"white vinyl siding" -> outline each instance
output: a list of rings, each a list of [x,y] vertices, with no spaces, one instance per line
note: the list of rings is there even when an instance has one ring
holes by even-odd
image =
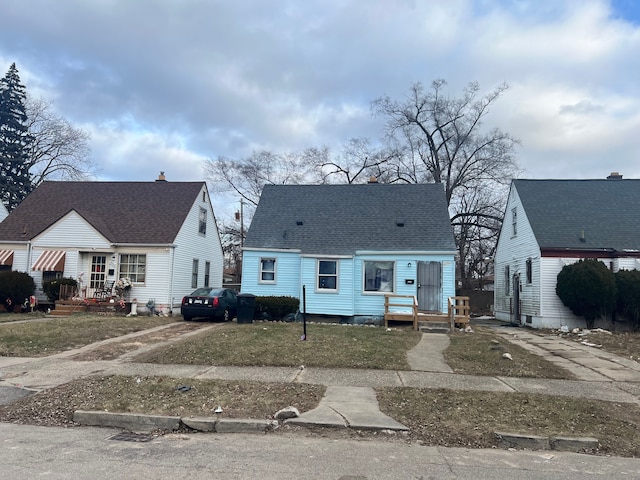
[[[515,189],[512,184],[507,205],[505,209],[506,217],[501,230],[496,251],[494,267],[495,276],[494,295],[494,313],[497,318],[504,321],[513,321],[512,314],[513,304],[513,275],[519,276],[521,289],[520,294],[521,319],[522,323],[527,316],[539,316],[541,300],[540,293],[540,251],[535,236],[527,218],[526,212],[522,205]],[[526,282],[527,262],[530,258],[532,283]],[[513,215],[514,209],[517,213],[517,235],[513,236]],[[508,267],[509,275],[508,281],[505,275]]]

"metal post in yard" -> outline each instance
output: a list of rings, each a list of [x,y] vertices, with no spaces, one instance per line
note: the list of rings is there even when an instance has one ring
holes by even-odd
[[[301,340],[305,340],[307,339],[306,320],[306,285],[303,285],[302,289],[303,303],[303,335],[301,339]]]

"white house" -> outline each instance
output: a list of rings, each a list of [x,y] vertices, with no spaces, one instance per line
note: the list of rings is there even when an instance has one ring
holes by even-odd
[[[614,272],[623,269],[640,269],[640,180],[623,180],[621,175],[613,172],[607,179],[595,180],[514,180],[511,186],[495,257],[494,313],[497,319],[536,328],[585,327],[585,320],[575,316],[561,301],[555,292],[557,276],[563,266],[588,258],[601,260]]]
[[[128,277],[133,284],[129,295],[143,305],[152,300],[157,308],[166,311],[178,309],[182,298],[198,286],[222,286],[223,257],[220,239],[206,184],[202,182],[168,182],[162,173],[156,182],[68,182],[46,181],[40,185],[0,223],[0,269],[27,272],[34,278],[39,301],[47,301],[41,290],[42,282],[61,277],[75,278],[81,282],[81,294],[90,297],[106,285],[111,288],[118,279]]]
[[[416,296],[419,309],[424,312],[447,313],[448,297],[455,296],[455,245],[443,188],[438,184],[391,185],[372,182],[364,185],[268,185],[264,188],[244,244],[242,272],[242,292],[263,296],[292,296],[302,299],[303,288],[306,294],[306,313],[341,317],[346,321],[358,321],[357,317],[383,317],[385,294]]]

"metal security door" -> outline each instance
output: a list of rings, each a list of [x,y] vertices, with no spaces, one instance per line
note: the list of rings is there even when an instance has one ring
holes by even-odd
[[[430,261],[428,262],[418,262],[418,284],[417,288],[418,308],[420,311],[431,312],[441,312],[442,284],[442,266],[440,262]]]

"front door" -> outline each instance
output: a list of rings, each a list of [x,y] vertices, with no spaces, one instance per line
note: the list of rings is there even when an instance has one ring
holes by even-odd
[[[512,283],[513,287],[513,318],[511,323],[514,325],[521,325],[521,316],[520,293],[520,280],[518,274],[514,274]]]
[[[442,266],[441,262],[432,261],[422,262],[418,262],[417,294],[418,302],[418,310],[428,312],[441,312],[442,284]]]

